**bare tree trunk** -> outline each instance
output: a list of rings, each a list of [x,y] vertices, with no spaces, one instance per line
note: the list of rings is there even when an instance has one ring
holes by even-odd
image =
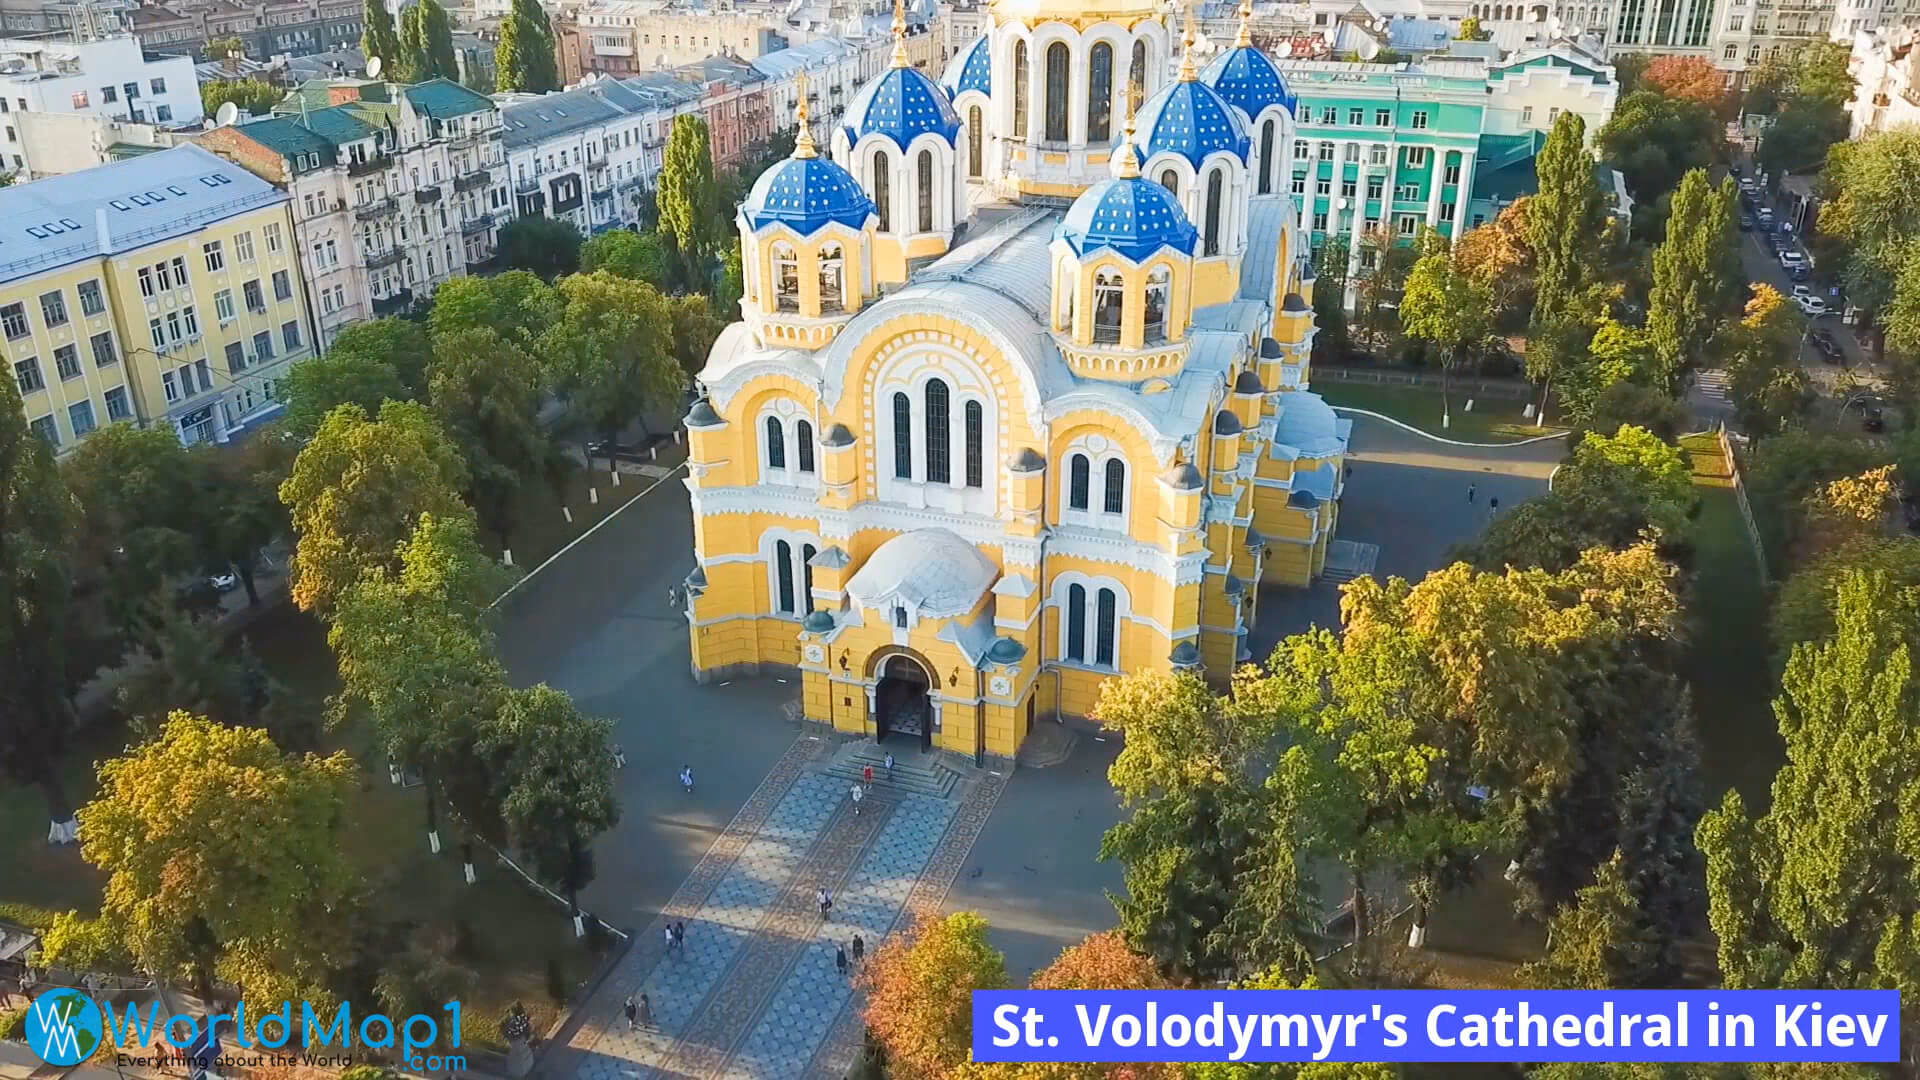
[[[1361,961],[1361,953],[1370,930],[1369,923],[1368,902],[1363,873],[1356,866],[1351,873],[1351,902],[1353,925],[1354,965],[1357,969]]]

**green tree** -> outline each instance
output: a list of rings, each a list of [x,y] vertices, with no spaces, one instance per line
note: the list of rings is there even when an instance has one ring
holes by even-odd
[[[1656,57],[1649,53],[1641,52],[1627,52],[1614,57],[1612,61],[1615,67],[1616,80],[1619,84],[1621,96],[1628,95],[1642,88],[1641,83],[1646,71]]]
[[[1539,189],[1529,200],[1525,221],[1527,246],[1533,257],[1534,302],[1527,359],[1529,376],[1547,386],[1581,360],[1580,349],[1591,336],[1588,295],[1601,276],[1601,255],[1608,241],[1607,218],[1585,143],[1585,121],[1571,110],[1557,119],[1535,163]]]
[[[583,272],[606,271],[615,275],[645,282],[663,291],[668,285],[668,256],[660,238],[655,233],[639,233],[625,229],[616,229],[594,236],[581,247],[580,267]]]
[[[1920,130],[1897,129],[1834,145],[1828,156],[1824,180],[1832,195],[1819,207],[1818,232],[1844,239],[1847,250],[1844,276],[1851,301],[1879,311],[1889,347],[1909,352],[1920,351],[1920,243],[1920,185],[1912,184],[1912,177],[1920,174]]]
[[[1206,1062],[1187,1065],[1187,1076],[1192,1080],[1395,1080],[1403,1074],[1398,1065],[1381,1063],[1313,1062],[1298,1063],[1274,1062],[1250,1063]],[[1323,988],[1316,978],[1299,979],[1277,969],[1234,984],[1234,989],[1271,991],[1314,990]]]
[[[371,351],[352,347],[330,349],[327,353],[303,360],[290,367],[282,386],[286,407],[281,420],[281,428],[296,438],[309,438],[319,429],[325,418],[341,405],[352,404],[369,414],[376,413],[388,401],[408,401],[414,396],[392,363]]]
[[[555,449],[538,417],[546,382],[538,361],[488,328],[476,328],[435,335],[436,358],[429,379],[428,404],[453,442],[459,447],[467,468],[467,494],[483,525],[509,548],[517,497],[523,486],[550,478],[558,466]]]
[[[1691,468],[1678,448],[1643,428],[1622,425],[1612,436],[1597,432],[1588,434],[1575,446],[1572,462],[1576,470],[1606,464],[1618,467],[1615,475],[1634,485],[1637,497],[1650,505],[1664,505],[1672,511],[1682,512],[1691,500]]]
[[[1351,349],[1351,341],[1344,305],[1347,271],[1348,239],[1343,235],[1326,238],[1325,242],[1313,250],[1313,263],[1315,274],[1313,301],[1316,329],[1313,345],[1313,359],[1320,362],[1343,363]]]
[[[1592,398],[1569,436],[1569,444],[1577,446],[1587,433],[1615,431],[1623,424],[1645,428],[1663,441],[1676,443],[1691,423],[1686,408],[1682,403],[1664,392],[1631,380],[1614,381]],[[1651,348],[1647,347],[1637,354],[1651,360]]]
[[[564,305],[560,318],[543,335],[539,349],[566,392],[573,419],[584,431],[611,441],[630,423],[643,420],[646,412],[678,404],[687,378],[675,355],[673,319],[667,301],[652,286],[603,273],[573,275],[556,286]]]
[[[107,586],[106,605],[122,634],[143,641],[156,607],[169,601],[169,585],[181,575],[200,567],[192,462],[171,424],[142,429],[127,422],[105,426],[79,443],[60,468],[82,516],[82,530],[73,542],[90,567],[97,568]]]
[[[239,37],[232,36],[209,40],[203,51],[210,60],[221,60],[229,58],[244,58],[246,53],[245,46]]]
[[[284,92],[270,84],[256,79],[216,79],[199,84],[205,116],[214,117],[222,105],[232,102],[246,113],[256,116],[266,116],[285,96]]]
[[[1594,883],[1580,890],[1576,904],[1554,916],[1549,923],[1547,956],[1522,967],[1518,977],[1524,984],[1544,990],[1595,990],[1635,988],[1647,985],[1657,950],[1644,932],[1642,911],[1625,878],[1621,856],[1600,864]]]
[[[397,72],[403,56],[398,35],[391,15],[383,0],[363,0],[363,31],[360,43],[365,60],[380,59],[385,69]]]
[[[534,215],[516,218],[500,229],[498,236],[498,253],[503,266],[530,271],[549,281],[574,272],[578,267],[582,238],[571,222]]]
[[[1687,370],[1704,365],[1707,346],[1726,310],[1739,271],[1734,226],[1736,192],[1730,177],[1715,192],[1704,169],[1689,170],[1673,197],[1665,238],[1652,255],[1653,281],[1647,316],[1648,336],[1660,365],[1653,384],[1673,393]]]
[[[418,82],[441,78],[457,81],[460,75],[451,36],[451,24],[446,12],[436,0],[415,0],[402,12],[399,29],[399,41],[403,64],[405,81]]]
[[[1620,170],[1635,201],[1649,204],[1675,189],[1684,173],[1714,164],[1725,136],[1719,120],[1709,108],[1694,101],[1669,97],[1655,91],[1642,89],[1622,99],[1596,139],[1604,160]]]
[[[734,319],[739,313],[739,304],[744,292],[744,283],[741,244],[736,236],[726,247],[721,274],[712,297],[712,314],[724,324]]]
[[[426,328],[414,320],[390,316],[350,324],[340,329],[325,354],[330,357],[350,355],[365,361],[382,363],[392,368],[407,391],[406,397],[417,397],[425,391],[425,372],[432,355]],[[357,401],[371,413],[377,410],[381,400],[370,401],[357,397],[340,399]],[[460,277],[443,284],[442,289],[474,279]],[[440,291],[436,290],[434,300],[436,308],[440,302]]]
[[[495,53],[496,82],[500,92],[544,93],[560,89],[560,83],[554,36],[549,18],[538,0],[512,0],[508,17],[502,25]]]
[[[198,446],[190,453],[197,492],[194,504],[200,512],[196,541],[208,570],[221,573],[231,566],[245,591],[251,607],[260,604],[255,578],[260,551],[277,539],[289,535],[290,521],[276,490],[290,470],[298,448],[294,442],[276,424],[231,447]]]
[[[1849,127],[1848,113],[1840,106],[1795,97],[1781,111],[1762,136],[1755,161],[1772,176],[1781,176],[1788,172],[1817,172],[1822,168],[1829,148],[1846,139]]]
[[[657,194],[658,234],[680,258],[687,272],[696,279],[702,275],[706,259],[725,225],[716,202],[715,176],[707,123],[698,115],[682,114],[674,118],[664,153]]]
[[[675,356],[681,368],[689,377],[695,376],[705,367],[715,341],[728,323],[711,315],[711,305],[706,298],[694,295],[671,298],[668,302],[673,325]]]
[[[869,959],[860,977],[867,991],[864,1021],[873,1038],[884,1047],[892,1074],[931,1080],[949,1078],[970,1061],[972,1040],[971,991],[1005,989],[1008,985],[1003,956],[986,942],[987,924],[978,914],[962,910],[938,919],[921,915],[909,933],[889,935]]]
[[[1781,554],[1801,547],[1809,525],[1805,513],[1811,494],[1842,477],[1855,476],[1889,463],[1892,455],[1880,441],[1865,437],[1791,427],[1755,444],[1742,470],[1765,551]]]
[[[341,594],[372,567],[396,565],[398,545],[407,538],[424,515],[465,518],[470,513],[457,494],[466,487],[466,470],[455,447],[426,408],[415,403],[389,401],[372,421],[358,404],[343,405],[330,412],[310,442],[300,452],[278,494],[289,510],[297,542],[291,573],[291,596],[302,610],[328,614]]]
[[[1728,390],[1741,428],[1750,434],[1762,436],[1780,431],[1803,411],[1812,397],[1807,376],[1797,362],[1802,320],[1773,287],[1759,282],[1751,286],[1752,295],[1743,318],[1722,330],[1721,349],[1728,372]]]
[[[428,324],[435,339],[466,330],[488,329],[505,341],[524,349],[534,349],[545,331],[558,319],[563,303],[558,293],[537,275],[527,270],[511,270],[487,277],[463,277],[450,280],[436,290]]]
[[[1824,642],[1835,633],[1834,613],[1840,584],[1853,572],[1883,573],[1893,586],[1910,594],[1920,589],[1920,537],[1872,537],[1823,554],[1796,571],[1781,584],[1770,619],[1771,637],[1782,662],[1798,644]]]
[[[182,612],[170,611],[162,615],[147,656],[152,662],[134,668],[114,690],[113,701],[118,711],[129,720],[131,729],[143,740],[157,734],[171,713],[183,710],[227,725],[251,725],[266,704],[267,685],[262,671],[252,670],[239,658],[225,654],[224,643],[205,624]]]
[[[112,938],[122,943],[140,968],[160,977],[189,979],[203,1000],[213,1001],[212,981],[217,977],[235,983],[253,1000],[327,999],[331,973],[347,962],[350,906],[360,886],[346,853],[347,803],[356,780],[353,763],[346,755],[287,757],[259,729],[230,727],[176,711],[156,738],[99,767],[100,793],[82,812],[81,855],[108,875],[100,912]]]
[[[1449,375],[1463,365],[1474,350],[1483,346],[1492,331],[1492,298],[1489,292],[1457,267],[1450,253],[1433,253],[1420,258],[1407,276],[1400,307],[1401,326],[1408,336],[1425,342],[1439,352],[1442,375],[1443,427],[1450,419]]]
[[[581,713],[567,693],[542,684],[508,693],[480,737],[480,749],[498,763],[500,813],[511,843],[527,857],[536,874],[566,894],[572,915],[579,916],[578,894],[592,879],[591,841],[618,822],[619,812],[613,795],[611,721]]]

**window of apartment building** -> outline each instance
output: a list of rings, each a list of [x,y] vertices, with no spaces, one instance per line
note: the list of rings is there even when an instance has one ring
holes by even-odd
[[[1342,179],[1341,184],[1340,193],[1343,198],[1352,198],[1356,195],[1357,189],[1357,185],[1355,181],[1351,179]]]
[[[150,80],[150,84],[151,92],[155,94],[162,94],[166,93],[166,86],[165,79],[160,77],[155,77]]]
[[[173,121],[173,112],[171,106],[162,104],[155,107],[154,114],[155,121],[158,123],[167,123]]]
[[[151,298],[155,295],[155,284],[151,269],[143,266],[137,269],[140,290],[143,296]]]
[[[263,226],[263,235],[265,239],[266,248],[269,253],[277,253],[281,251],[281,228],[279,223],[273,222]]]
[[[1331,180],[1327,178],[1318,178],[1316,182],[1316,194],[1320,196],[1329,196],[1331,193]]]
[[[170,263],[163,262],[155,266],[155,275],[158,289],[162,291],[170,291],[174,286],[174,282]]]
[[[71,105],[75,110],[84,109],[89,107],[89,94],[87,90],[74,91],[71,95]]]
[[[1365,111],[1363,108],[1355,107],[1349,107],[1347,117],[1347,123],[1351,126],[1360,126],[1364,123]]]
[[[39,298],[42,309],[44,324],[50,328],[65,325],[68,321],[67,310],[62,292],[56,290],[42,294]]]
[[[135,82],[124,83],[122,87],[125,98],[130,102],[137,99],[141,96],[139,85]]]
[[[225,358],[228,369],[231,374],[238,374],[244,371],[248,366],[243,345],[237,342],[232,342],[225,345]]]
[[[223,289],[215,292],[214,299],[217,320],[223,325],[234,320],[235,314],[231,290]]]
[[[1461,164],[1456,161],[1448,164],[1445,169],[1444,174],[1444,183],[1449,184],[1458,184],[1461,174]]]
[[[1414,168],[1423,167],[1426,163],[1428,150],[1424,147],[1408,147],[1405,151],[1405,163],[1407,167]]]
[[[183,322],[186,335],[190,339],[199,337],[200,332],[198,324],[196,310],[192,305],[182,309]]]
[[[1302,174],[1295,174],[1292,180],[1292,193],[1297,196],[1303,196],[1306,192],[1306,177]]]
[[[1324,211],[1317,211],[1313,216],[1313,230],[1324,232],[1328,226],[1328,214]]]
[[[1386,165],[1388,161],[1388,147],[1379,143],[1369,147],[1368,161],[1371,165],[1378,166]]]
[[[1548,122],[1550,125],[1556,122],[1562,110],[1558,107],[1549,107]]]
[[[282,343],[287,350],[292,351],[301,348],[302,342],[298,321],[286,321],[282,327]]]
[[[1414,110],[1411,115],[1411,119],[1410,128],[1417,130],[1426,129],[1428,126],[1429,114],[1427,110]]]
[[[92,402],[84,401],[69,406],[69,416],[70,424],[76,438],[82,437],[92,432],[97,427]]]
[[[1768,32],[1768,16],[1764,13],[1756,13],[1754,21],[1754,25],[1753,29],[1755,34],[1763,34]]]
[[[1732,43],[1726,45],[1723,51],[1723,59],[1727,61],[1733,61],[1737,60],[1738,46]]]
[[[243,297],[246,307],[252,311],[264,311],[265,303],[259,280],[254,279],[243,283]]]
[[[44,389],[45,385],[37,357],[29,357],[14,364],[16,380],[20,391],[23,395]]]
[[[320,298],[322,313],[324,315],[330,315],[334,313],[335,309],[334,297],[331,291],[324,289],[320,291]]]
[[[215,240],[203,244],[203,253],[206,269],[210,273],[223,271],[225,266],[225,259],[221,241]]]
[[[163,350],[168,346],[163,323],[156,317],[149,320],[150,336],[155,350]]]
[[[17,340],[29,335],[30,329],[23,303],[16,302],[0,308],[0,330],[8,340]]]
[[[116,88],[112,86],[102,86],[101,93],[103,103],[114,103],[118,101],[118,92]]]
[[[271,332],[262,331],[253,335],[253,359],[256,363],[271,359],[274,355]]]
[[[1360,154],[1361,148],[1359,143],[1344,143],[1342,157],[1345,162],[1356,162],[1360,160]]]
[[[52,447],[58,447],[60,443],[56,421],[50,414],[32,420],[29,425],[31,432]]]
[[[124,387],[116,387],[106,391],[104,398],[108,422],[122,421],[130,419],[132,415],[127,394]]]
[[[1293,155],[1296,160],[1305,160],[1311,158],[1312,150],[1310,144],[1304,141],[1296,141],[1294,144],[1294,151]]]
[[[171,343],[177,344],[183,339],[180,312],[166,312],[166,322],[167,340]]]
[[[344,292],[344,287],[341,285],[335,285],[332,290],[332,297],[336,310],[343,310],[347,307]]]
[[[1384,127],[1388,127],[1392,126],[1392,112],[1388,109],[1376,109],[1374,116],[1374,122],[1375,126]]]
[[[1740,32],[1744,25],[1744,13],[1734,13],[1729,17],[1727,28],[1728,32]]]
[[[84,316],[98,315],[104,313],[104,300],[98,280],[90,280],[78,284],[78,294],[81,311]]]
[[[94,335],[89,339],[96,366],[102,368],[113,365],[119,361],[115,350],[111,331],[105,331]]]
[[[1381,198],[1384,190],[1384,179],[1380,177],[1370,177],[1367,183],[1367,199],[1372,200],[1377,200]]]
[[[192,369],[192,374],[197,375],[199,390],[203,392],[210,391],[212,387],[209,364],[204,358],[195,362]],[[188,369],[182,368],[182,380],[188,379]]]
[[[1521,112],[1521,121],[1522,125],[1531,125],[1533,118],[1533,106],[1523,106]]]
[[[246,231],[235,235],[234,240],[234,254],[236,259],[241,262],[252,262],[255,258],[252,231]]]
[[[57,374],[64,381],[80,377],[83,372],[78,358],[77,349],[74,345],[68,344],[57,347],[54,352]]]
[[[1455,218],[1457,204],[1450,202],[1441,204],[1439,219],[1444,222],[1452,222]]]
[[[277,300],[283,301],[291,298],[292,292],[289,273],[285,270],[273,271],[272,279],[274,294]]]
[[[1418,199],[1418,184],[1401,184],[1396,186],[1394,198],[1398,201],[1412,201]]]

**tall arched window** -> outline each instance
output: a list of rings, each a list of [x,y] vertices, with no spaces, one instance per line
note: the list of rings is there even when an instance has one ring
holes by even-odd
[[[964,407],[965,445],[965,486],[972,488],[983,488],[983,455],[984,423],[983,406],[977,401],[968,400]]]
[[[878,223],[878,232],[892,232],[890,192],[890,181],[888,157],[884,151],[876,150],[873,155],[873,195]]]
[[[1120,274],[1111,270],[1102,270],[1097,273],[1094,286],[1094,315],[1093,338],[1096,343],[1114,343],[1119,341],[1123,320],[1123,303],[1124,287]]]
[[[1132,48],[1128,82],[1129,111],[1136,111],[1144,101],[1146,89],[1147,49],[1145,40],[1136,40]]]
[[[1070,459],[1068,505],[1071,510],[1086,510],[1090,506],[1090,460],[1085,454],[1075,454]]]
[[[930,149],[923,149],[919,155],[917,164],[918,180],[918,229],[922,232],[929,232],[934,228],[934,179],[933,156]]]
[[[1069,136],[1068,114],[1070,95],[1069,83],[1070,65],[1070,50],[1065,42],[1055,42],[1046,50],[1045,140],[1051,142],[1065,142]]]
[[[969,134],[969,177],[978,179],[983,175],[983,153],[984,135],[981,109],[977,106],[969,108],[968,122]]]
[[[1107,142],[1111,137],[1112,96],[1113,86],[1113,56],[1111,44],[1100,42],[1094,45],[1090,53],[1087,110],[1088,138],[1090,143]]]
[[[779,419],[773,415],[765,418],[766,446],[766,460],[769,468],[782,469],[786,468],[786,460],[783,429]]]
[[[1204,254],[1210,256],[1219,255],[1221,246],[1220,240],[1223,190],[1223,171],[1217,168],[1210,173],[1207,186],[1205,212],[1205,243]]]
[[[1028,107],[1030,76],[1027,46],[1025,41],[1015,41],[1013,57],[1013,137],[1023,140],[1028,139]]]
[[[842,248],[836,244],[826,244],[821,247],[818,258],[819,270],[819,285],[822,314],[843,312],[843,291],[844,257]]]
[[[1117,598],[1112,589],[1100,589],[1097,594],[1097,603],[1094,664],[1110,667],[1115,665],[1117,626]]]
[[[777,588],[777,611],[792,614],[795,610],[794,599],[794,581],[791,546],[785,539],[777,542],[775,551]]]
[[[1123,512],[1125,499],[1125,465],[1120,459],[1108,459],[1104,469],[1103,511],[1110,514],[1118,514]]]
[[[1179,180],[1177,171],[1172,168],[1165,168],[1160,177],[1160,183],[1166,190],[1177,198]]]
[[[1170,296],[1170,272],[1164,264],[1155,267],[1149,274],[1145,292],[1144,341],[1149,344],[1163,341],[1165,337],[1166,314]]]
[[[927,384],[925,392],[926,452],[927,456],[926,479],[928,483],[950,483],[950,456],[949,387],[941,379],[933,379]]]
[[[903,392],[896,392],[892,399],[894,456],[894,476],[899,479],[910,479],[912,474],[911,463],[911,404],[908,395]]]
[[[1067,605],[1067,658],[1077,662],[1085,662],[1086,612],[1086,589],[1078,583],[1069,587]]]
[[[796,454],[796,464],[798,472],[811,473],[815,471],[813,436],[813,429],[810,422],[804,419],[797,422],[795,430]]]
[[[801,558],[802,586],[801,606],[804,613],[809,614],[814,610],[814,602],[812,592],[812,573],[811,560],[816,553],[816,549],[812,544],[803,545]]]
[[[797,311],[799,294],[797,255],[793,248],[783,243],[779,243],[772,246],[772,254],[777,311]]]
[[[1270,194],[1273,186],[1273,177],[1277,168],[1277,163],[1274,158],[1276,125],[1274,119],[1270,118],[1262,126],[1260,153],[1260,175],[1258,190],[1260,194]]]

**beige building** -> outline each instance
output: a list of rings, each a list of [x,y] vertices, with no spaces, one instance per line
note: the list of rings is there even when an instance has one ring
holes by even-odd
[[[1896,128],[1920,126],[1920,47],[1920,33],[1910,27],[1859,32],[1854,35],[1848,68],[1856,80],[1856,90],[1850,103],[1850,137],[1855,139]]]

